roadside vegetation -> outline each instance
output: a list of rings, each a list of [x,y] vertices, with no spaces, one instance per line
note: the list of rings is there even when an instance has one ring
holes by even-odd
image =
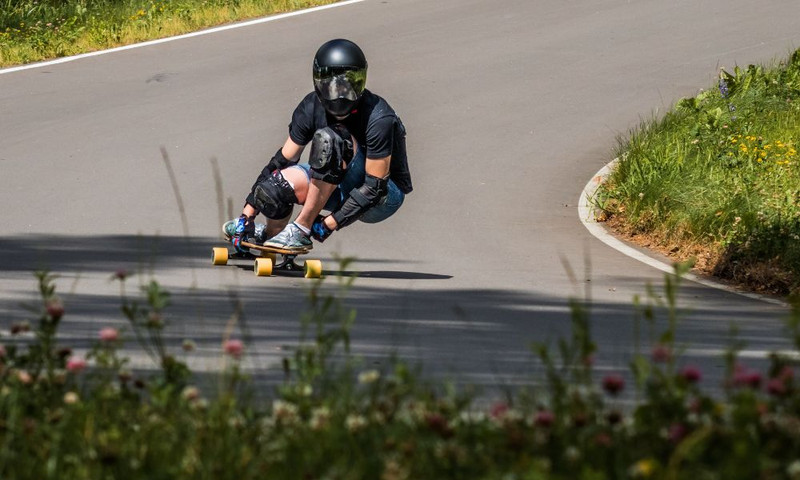
[[[770,68],[753,65],[720,73],[718,85],[692,98],[683,99],[662,118],[649,120],[621,141],[616,154],[620,162],[600,190],[596,200],[613,227],[679,258],[696,257],[700,267],[707,272],[762,291],[780,294],[800,293],[800,110],[800,49],[787,60]]]
[[[405,363],[396,359],[380,371],[366,367],[348,350],[355,314],[343,301],[352,280],[339,278],[338,288],[324,288],[321,281],[310,288],[307,313],[301,318],[300,339],[277,368],[286,378],[272,393],[254,392],[242,365],[250,351],[241,325],[232,322],[221,341],[222,369],[217,382],[199,386],[187,365],[195,348],[192,340],[169,346],[169,294],[154,281],[143,281],[140,293],[126,293],[127,273],[119,272],[113,278],[122,285],[122,315],[127,319],[126,328],[100,328],[90,350],[75,351],[57,332],[69,309],[57,296],[54,276],[39,274],[40,303],[30,307],[31,321],[1,326],[8,334],[0,340],[0,479],[154,479],[500,479],[800,479],[800,391],[796,377],[798,356],[773,355],[768,369],[759,371],[737,359],[738,342],[726,354],[727,373],[721,394],[709,395],[703,370],[681,360],[675,337],[679,319],[676,297],[684,264],[665,280],[665,290],[640,301],[631,328],[654,334],[638,344],[628,372],[595,372],[593,365],[597,349],[591,335],[591,304],[572,302],[572,334],[555,345],[532,344],[532,352],[546,373],[536,388],[520,391],[488,404],[454,387],[430,386]],[[119,350],[132,341],[153,358],[153,369],[133,371]],[[800,350],[800,310],[787,321],[787,336]],[[623,399],[636,405],[623,407]]]
[[[332,3],[337,0],[0,0],[0,67],[22,64],[109,48],[186,33],[234,21]]]

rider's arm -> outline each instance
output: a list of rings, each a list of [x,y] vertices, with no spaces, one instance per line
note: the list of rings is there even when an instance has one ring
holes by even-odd
[[[365,167],[366,175],[379,179],[385,180],[389,174],[391,159],[391,155],[377,159],[373,159],[367,158],[365,162]],[[329,215],[324,220],[326,226],[331,230],[335,230],[338,226],[338,225],[333,215]]]

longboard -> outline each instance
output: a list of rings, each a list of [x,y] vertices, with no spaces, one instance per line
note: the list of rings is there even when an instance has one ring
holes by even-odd
[[[281,270],[290,271],[304,271],[305,278],[322,278],[322,264],[320,260],[308,259],[301,266],[294,261],[297,256],[308,254],[310,250],[291,250],[260,245],[248,242],[242,241],[241,246],[246,248],[246,252],[235,251],[231,252],[228,247],[213,247],[212,252],[212,265],[226,265],[230,259],[254,260],[254,272],[256,276],[270,276],[275,271]],[[279,254],[283,257],[279,263],[277,259]]]

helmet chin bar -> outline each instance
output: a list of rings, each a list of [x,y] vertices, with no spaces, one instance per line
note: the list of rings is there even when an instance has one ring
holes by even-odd
[[[322,104],[327,112],[335,117],[340,117],[345,118],[350,115],[357,102],[355,101],[340,98],[335,100],[322,100]]]

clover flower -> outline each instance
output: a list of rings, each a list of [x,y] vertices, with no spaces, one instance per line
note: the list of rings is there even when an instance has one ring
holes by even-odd
[[[223,347],[225,353],[233,358],[238,359],[242,356],[244,350],[244,346],[242,340],[233,339],[229,339],[224,342]]]
[[[66,368],[69,372],[73,373],[77,373],[85,369],[87,365],[86,361],[82,359],[76,358],[70,358],[66,364]]]
[[[618,374],[612,374],[605,376],[602,382],[603,388],[606,392],[613,396],[616,395],[624,389],[625,382],[622,376]]]
[[[100,340],[104,342],[109,343],[117,341],[119,337],[119,332],[116,328],[107,327],[100,330],[99,333]]]

